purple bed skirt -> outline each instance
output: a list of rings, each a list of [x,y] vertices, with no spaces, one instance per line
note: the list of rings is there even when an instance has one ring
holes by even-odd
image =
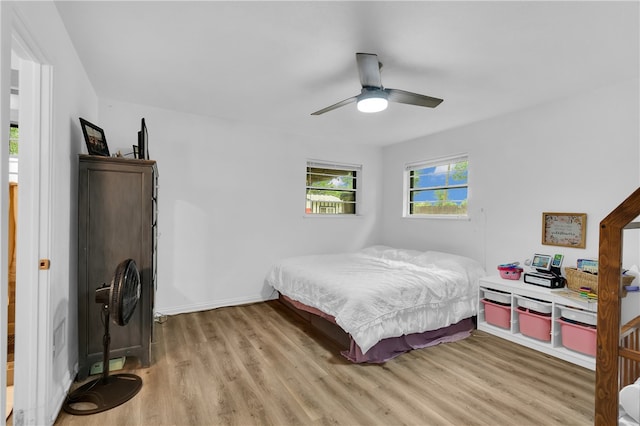
[[[383,339],[371,348],[370,350],[363,354],[358,346],[351,338],[350,350],[340,352],[344,357],[355,363],[382,363],[398,356],[410,350],[424,348],[442,343],[453,342],[469,337],[475,326],[473,318],[466,318],[453,325],[435,330]]]
[[[475,328],[475,321],[473,317],[462,320],[455,324],[435,330],[426,331],[421,333],[416,333],[395,337],[383,339],[363,354],[360,348],[354,340],[349,336],[350,345],[349,349],[341,352],[344,357],[355,363],[383,363],[411,350],[416,349],[424,348],[442,343],[454,342],[468,337]],[[311,313],[335,324],[335,318],[315,308],[311,307],[282,295],[280,295],[289,305],[297,309]]]

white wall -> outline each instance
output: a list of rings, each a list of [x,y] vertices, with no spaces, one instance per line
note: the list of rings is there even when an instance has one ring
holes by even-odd
[[[32,312],[17,312],[17,344],[34,336],[19,336],[20,316],[28,315],[47,325],[44,329],[38,330],[39,348],[38,365],[26,365],[20,362],[27,360],[17,354],[16,361],[14,424],[52,424],[75,374],[78,359],[76,286],[77,254],[77,156],[81,151],[82,137],[78,121],[79,115],[94,120],[97,115],[97,97],[71,43],[53,2],[14,2],[3,8],[14,28],[20,28],[20,35],[27,38],[30,50],[39,55],[42,63],[52,67],[53,100],[52,115],[51,148],[52,166],[50,180],[51,190],[49,247],[41,247],[41,256],[51,258],[51,268],[48,272],[47,287],[38,291],[42,304]],[[37,379],[37,395],[23,393],[26,386],[25,369],[28,376]],[[25,282],[18,275],[17,286],[37,286],[38,283]],[[52,348],[53,332],[59,330],[56,352]],[[2,61],[3,72],[10,67],[10,63]],[[17,310],[24,306],[25,301],[17,300]],[[25,243],[18,234],[18,244]],[[3,31],[3,39],[8,34]],[[19,197],[26,196],[21,191]]]
[[[639,185],[639,93],[638,80],[633,80],[561,100],[419,139],[386,147],[383,151],[383,182],[382,241],[386,244],[413,248],[451,251],[470,256],[484,263],[488,273],[497,273],[496,266],[503,262],[523,261],[535,252],[565,255],[565,266],[574,265],[577,258],[598,256],[599,222]],[[469,153],[470,221],[402,218],[403,188],[403,167],[405,163],[464,152]],[[541,212],[578,212],[587,214],[587,236],[585,249],[579,249],[541,245]],[[639,263],[638,234],[625,235],[624,267]]]
[[[141,117],[147,118],[151,157],[158,161],[160,176],[159,258],[157,312],[176,313],[262,300],[271,295],[262,280],[271,263],[280,258],[298,254],[353,250],[369,244],[381,243],[402,247],[451,251],[479,259],[491,274],[498,263],[517,260],[522,262],[536,252],[565,254],[565,265],[571,265],[579,257],[598,257],[598,222],[639,185],[638,83],[637,79],[420,139],[378,149],[361,146],[349,147],[285,134],[228,121],[109,100],[100,100],[99,125],[104,128],[111,151],[129,152],[136,141]],[[470,221],[402,218],[403,165],[408,162],[463,152],[470,153]],[[306,158],[363,164],[363,217],[305,219],[302,214],[304,195],[304,167]],[[546,211],[587,213],[587,249],[576,249],[541,245],[541,214]],[[638,236],[625,237],[625,266],[639,263]]]
[[[354,250],[378,242],[378,214],[380,205],[381,149],[303,138],[241,123],[109,100],[100,100],[98,125],[104,129],[110,151],[128,153],[136,142],[141,118],[145,117],[148,129],[150,158],[157,161],[159,172],[159,218],[158,289],[156,299],[156,312],[172,314],[268,299],[273,293],[263,282],[269,267],[280,258],[296,255]],[[306,159],[314,159],[362,165],[361,217],[304,218]]]

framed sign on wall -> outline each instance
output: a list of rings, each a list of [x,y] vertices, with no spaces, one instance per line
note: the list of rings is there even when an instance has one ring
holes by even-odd
[[[543,212],[542,217],[542,244],[576,248],[586,248],[586,213],[561,213]]]

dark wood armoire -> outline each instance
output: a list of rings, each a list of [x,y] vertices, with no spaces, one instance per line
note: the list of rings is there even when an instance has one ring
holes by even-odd
[[[158,175],[156,161],[85,155],[79,156],[78,235],[78,304],[79,362],[78,381],[87,377],[94,363],[102,362],[104,329],[102,306],[95,301],[95,290],[105,284],[110,284],[117,266],[121,261],[130,258],[136,262],[141,282],[141,294],[133,316],[125,327],[110,323],[110,358],[136,357],[142,367],[148,367],[150,363],[154,318],[154,301],[156,286],[157,222],[157,189]]]

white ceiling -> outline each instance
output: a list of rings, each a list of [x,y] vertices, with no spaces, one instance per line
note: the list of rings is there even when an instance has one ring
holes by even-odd
[[[321,2],[317,1],[279,2],[260,1],[136,2],[56,1],[57,7],[99,97],[218,117],[253,125],[266,126],[303,137],[335,142],[383,145],[404,141],[639,76],[639,2],[448,1],[397,2],[393,1]],[[385,87],[405,90],[445,99],[436,109],[392,103],[385,112],[374,114],[358,113],[355,103],[316,117],[310,113],[361,92],[355,60],[355,52],[376,53],[383,64],[382,81]]]

